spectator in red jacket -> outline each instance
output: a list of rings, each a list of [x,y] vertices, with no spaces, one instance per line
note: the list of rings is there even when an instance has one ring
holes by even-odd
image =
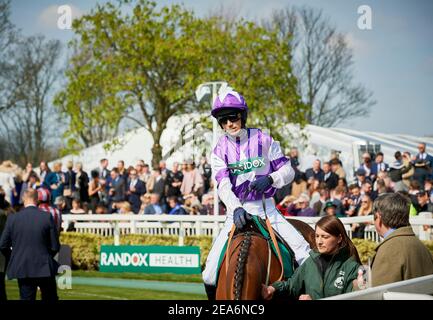
[[[288,211],[288,207],[297,199],[293,196],[289,196],[291,195],[284,197],[284,198],[280,203],[276,205],[276,208],[280,211],[283,216],[291,216]]]

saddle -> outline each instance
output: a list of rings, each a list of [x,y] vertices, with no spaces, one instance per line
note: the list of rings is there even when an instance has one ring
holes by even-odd
[[[291,277],[294,271],[298,266],[298,265],[295,259],[295,255],[293,251],[284,239],[274,230],[274,233],[277,240],[278,246],[282,256],[283,266],[283,279],[287,279]],[[261,236],[268,241],[273,253],[278,257],[277,249],[275,247],[271,239],[268,229],[264,220],[258,216],[252,216],[252,218],[242,230],[236,229],[233,236],[233,239],[247,231],[257,234]],[[222,250],[218,263],[218,269],[217,280],[219,275],[220,269],[226,253],[228,242],[227,240]]]

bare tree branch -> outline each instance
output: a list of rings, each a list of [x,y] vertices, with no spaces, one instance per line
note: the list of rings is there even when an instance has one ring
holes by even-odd
[[[262,22],[268,28],[277,28],[280,38],[290,43],[292,47],[292,63],[293,71],[298,80],[298,91],[304,102],[310,107],[307,114],[308,121],[312,124],[326,127],[333,126],[348,119],[368,116],[370,109],[375,103],[370,92],[360,84],[354,84],[352,65],[353,65],[353,52],[349,47],[344,35],[338,32],[335,26],[331,24],[329,19],[323,15],[322,10],[305,7],[288,7],[283,11],[274,12],[271,20]]]
[[[53,114],[53,109],[49,100],[53,89],[53,85],[59,74],[59,69],[56,64],[60,56],[61,48],[59,41],[47,41],[43,36],[34,36],[36,37],[20,38],[13,48],[13,58],[8,60],[7,67],[3,72],[0,79],[5,83],[8,90],[2,92],[2,96],[7,102],[8,108],[3,110],[0,115],[2,122],[10,124],[0,129],[0,134],[7,145],[9,157],[17,160],[22,165],[29,161],[35,163],[42,160],[48,147],[47,140],[51,133],[48,116]]]

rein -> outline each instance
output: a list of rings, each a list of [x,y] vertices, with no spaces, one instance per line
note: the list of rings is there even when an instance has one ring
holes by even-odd
[[[276,238],[274,231],[272,227],[266,211],[265,199],[265,195],[263,193],[262,200],[262,204],[265,216],[266,225],[268,229],[269,235],[276,250],[278,259],[280,263],[281,267],[281,273],[277,281],[282,280],[284,273],[284,268],[282,256]],[[226,263],[225,264],[226,274],[228,273],[229,263],[228,264],[229,258],[229,252],[231,241],[232,243],[234,233],[236,228],[234,224],[233,224],[230,231],[228,239],[227,247],[225,255],[225,259]],[[267,239],[268,247],[268,259],[266,279],[266,285],[268,285],[269,281],[271,262],[271,248],[270,244],[269,239]]]
[[[281,273],[277,281],[281,281],[283,277],[284,273],[284,269],[282,255],[279,248],[275,235],[274,231],[271,225],[270,221],[266,212],[265,197],[264,193],[263,192],[262,199],[262,204],[264,212],[266,219],[266,223],[270,237],[271,237],[272,241],[277,252],[279,263],[280,261],[281,269]],[[270,262],[270,245],[268,240],[269,251],[268,268],[266,283],[267,286],[269,278]]]

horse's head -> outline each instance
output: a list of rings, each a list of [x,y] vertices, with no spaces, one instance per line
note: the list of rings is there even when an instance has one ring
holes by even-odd
[[[235,230],[234,234],[229,246],[227,254],[221,266],[217,286],[217,299],[229,300],[240,299],[254,300],[261,299],[261,290],[262,284],[269,284],[279,279],[282,272],[282,267],[277,256],[271,248],[269,239],[265,238],[254,221],[250,220],[242,229]],[[310,244],[313,249],[314,246],[314,230],[306,223],[297,220],[294,224],[291,219],[289,222],[299,231]],[[257,221],[261,228],[267,229],[266,224],[263,220],[258,217]],[[276,237],[280,242],[286,243],[276,232]]]
[[[253,221],[249,221],[242,229],[235,230],[234,234],[229,246],[228,251],[220,270],[217,288],[217,299],[238,300],[253,300],[260,299],[261,295],[261,285],[265,283],[267,278],[275,281],[281,271],[281,267],[276,257],[270,250],[268,240],[263,236],[258,227]]]

